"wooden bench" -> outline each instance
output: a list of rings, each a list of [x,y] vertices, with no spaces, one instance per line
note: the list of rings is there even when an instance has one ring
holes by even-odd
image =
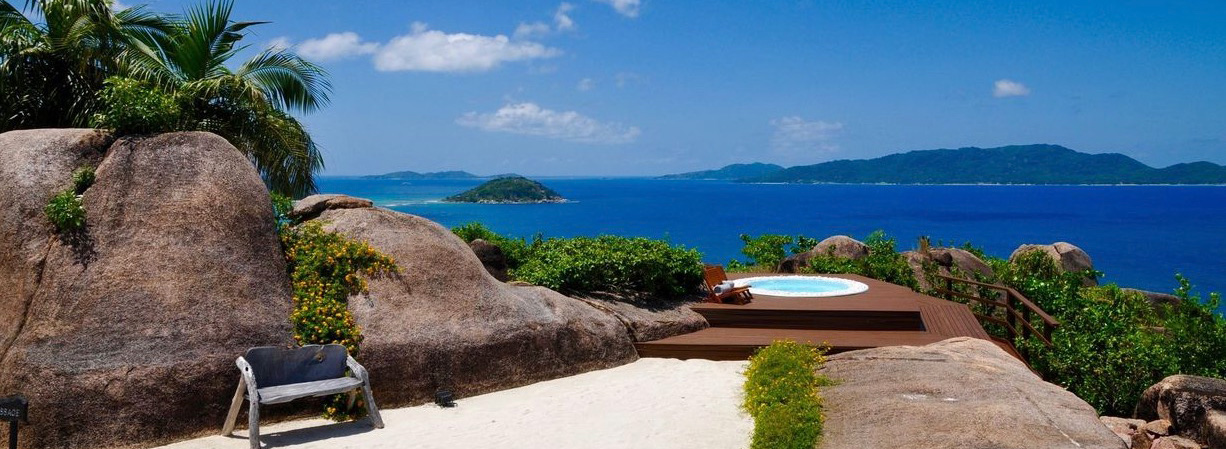
[[[348,355],[345,347],[337,344],[323,345],[310,345],[292,349],[268,346],[249,349],[244,356],[235,359],[241,375],[222,433],[226,435],[232,434],[243,400],[247,399],[249,403],[249,438],[252,449],[260,449],[258,424],[260,405],[285,403],[299,398],[325,396],[349,392],[348,407],[352,408],[359,390],[363,393],[367,410],[375,429],[384,427],[370,390],[368,373],[358,362]],[[346,375],[346,368],[351,371],[352,375]]]

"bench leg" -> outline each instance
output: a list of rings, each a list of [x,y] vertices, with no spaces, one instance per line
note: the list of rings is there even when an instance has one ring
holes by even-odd
[[[246,386],[245,379],[240,376],[238,387],[233,398],[226,420],[223,425],[222,435],[227,436],[231,435],[234,429],[240,408],[242,404],[246,390]]]
[[[260,449],[259,436],[259,428],[258,424],[259,416],[259,404],[258,400],[249,400],[249,431],[250,449]]]
[[[359,391],[355,389],[347,393],[347,400],[346,411],[351,411],[355,403]]]
[[[376,428],[384,428],[384,424],[382,420],[374,400],[369,385],[369,381],[363,385],[363,393],[368,413],[372,422],[372,425]]]

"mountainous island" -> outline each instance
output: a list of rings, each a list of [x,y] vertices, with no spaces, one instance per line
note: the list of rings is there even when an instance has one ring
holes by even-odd
[[[538,182],[519,176],[512,176],[493,179],[465,192],[445,198],[445,202],[483,203],[506,204],[537,203],[553,203],[567,201],[560,194]]]
[[[1226,184],[1226,167],[1208,162],[1182,163],[1163,168],[1150,167],[1128,156],[1116,153],[1090,154],[1055,145],[1038,144],[985,148],[970,147],[966,148],[910,151],[871,159],[833,161],[817,164],[783,168],[754,175],[719,177],[723,173],[738,173],[752,167],[768,168],[771,164],[735,164],[716,170],[668,175],[664,179],[728,179],[743,182],[782,183],[850,183],[929,184]]]
[[[413,171],[399,171],[384,174],[363,176],[364,179],[384,179],[407,180],[438,179],[475,179],[481,177],[465,171],[451,171],[429,172],[420,173]]]
[[[759,163],[750,163],[748,164],[732,164],[716,170],[708,170],[676,174],[667,175],[659,177],[659,179],[716,180],[736,180],[764,176],[784,169],[784,167],[775,164]]]

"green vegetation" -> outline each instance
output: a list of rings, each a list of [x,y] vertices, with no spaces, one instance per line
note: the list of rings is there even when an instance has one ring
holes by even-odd
[[[747,261],[731,260],[728,265],[729,271],[753,272],[765,272],[774,271],[779,264],[790,254],[797,254],[807,251],[812,248],[819,242],[815,239],[799,235],[795,237],[777,234],[764,234],[753,238],[747,234],[741,234],[740,238],[744,244],[741,252],[747,257]]]
[[[522,238],[508,238],[495,233],[479,223],[470,223],[451,230],[465,242],[481,239],[500,247],[506,256],[510,275],[514,279],[571,293],[586,294],[601,292],[615,293],[648,300],[674,299],[692,294],[702,282],[701,255],[695,250],[672,245],[663,240],[610,236],[543,239],[539,234],[530,243]]]
[[[863,243],[870,249],[867,257],[857,260],[853,260],[836,256],[831,253],[823,254],[818,254],[809,260],[809,271],[817,273],[834,273],[855,274],[908,287],[920,292],[920,286],[914,272],[907,263],[906,258],[896,250],[896,240],[888,235],[883,231],[879,230],[870,234]]]
[[[708,170],[666,175],[658,178],[661,179],[683,179],[706,180],[734,180],[759,177],[774,173],[784,169],[783,167],[775,164],[757,163],[751,163],[749,164],[734,164],[726,166],[716,170]]]
[[[758,350],[750,359],[744,386],[745,396],[743,408],[755,421],[750,449],[812,449],[821,438],[823,422],[822,403],[819,388],[833,384],[830,380],[816,372],[825,362],[824,354],[825,349],[801,344],[791,341],[776,341],[769,346]]]
[[[222,136],[248,156],[273,190],[292,195],[302,195],[315,191],[314,175],[324,164],[313,138],[289,112],[309,113],[327,104],[330,87],[324,70],[284,49],[266,49],[231,70],[232,59],[248,46],[241,43],[250,28],[263,22],[232,22],[232,1],[218,0],[188,9],[183,15],[159,15],[139,6],[114,12],[108,0],[34,0],[26,3],[32,21],[8,0],[0,4],[0,112],[0,132],[26,128],[98,126],[111,128],[121,135],[173,131],[210,131]]]
[[[666,241],[643,238],[630,238],[606,235],[597,237],[553,238],[544,240],[534,247],[530,258],[512,273],[516,279],[557,290],[582,293],[607,292],[632,294],[643,293],[657,299],[670,299],[692,294],[702,281],[701,256],[696,250],[670,246]]]
[[[82,200],[82,194],[95,182],[95,170],[89,166],[76,169],[72,175],[72,186],[54,195],[44,209],[45,215],[61,234],[82,231],[85,226],[86,214]]]
[[[1122,154],[1086,154],[1056,145],[1022,145],[994,148],[969,148],[914,151],[865,160],[840,160],[811,165],[783,168],[766,164],[735,164],[720,169],[663,176],[667,179],[727,179],[748,182],[937,184],[947,183],[1040,184],[1226,184],[1226,167],[1207,162],[1183,163],[1160,169],[1151,167]]]
[[[465,171],[454,171],[428,172],[422,173],[411,171],[400,171],[378,175],[372,175],[364,176],[365,179],[383,179],[406,180],[437,179],[473,179],[480,178],[476,175]]]
[[[551,189],[536,181],[521,177],[505,177],[488,181],[474,188],[459,194],[444,198],[445,202],[494,203],[526,203],[559,202],[564,201],[563,197]]]

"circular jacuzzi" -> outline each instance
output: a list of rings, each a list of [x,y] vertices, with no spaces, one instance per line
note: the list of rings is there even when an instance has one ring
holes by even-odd
[[[868,286],[863,283],[846,279],[818,276],[785,276],[763,276],[746,278],[735,280],[734,284],[739,287],[748,285],[751,293],[757,295],[788,297],[821,297],[842,296],[862,293],[868,290]]]

